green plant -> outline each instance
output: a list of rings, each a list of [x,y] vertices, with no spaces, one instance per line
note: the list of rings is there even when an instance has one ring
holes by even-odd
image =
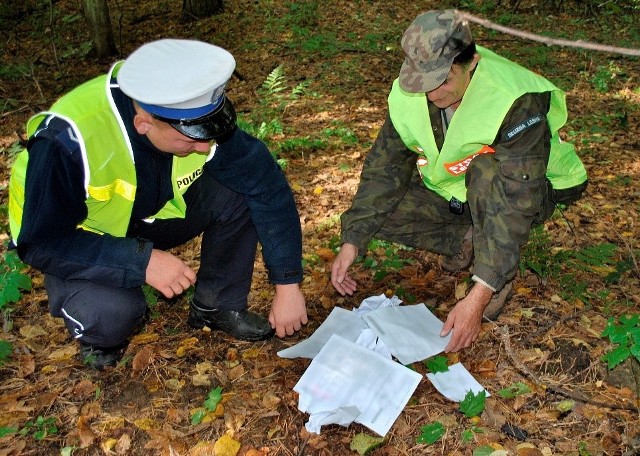
[[[369,242],[368,250],[373,252],[376,255],[370,255],[365,258],[362,265],[366,268],[375,270],[373,280],[377,282],[381,281],[393,270],[400,270],[405,266],[413,263],[413,259],[404,259],[398,253],[403,250],[413,250],[412,248],[397,244],[375,239]],[[374,258],[378,255],[378,259]]]
[[[286,168],[287,160],[278,158],[280,151],[298,151],[302,156],[305,149],[314,149],[326,147],[322,140],[317,140],[307,136],[302,138],[283,138],[285,130],[280,118],[287,107],[297,100],[306,93],[311,81],[307,80],[289,88],[283,66],[279,65],[270,72],[257,92],[259,96],[259,105],[246,116],[238,115],[238,125],[241,129],[265,142],[269,148],[272,154],[282,168]]]
[[[191,417],[191,424],[195,425],[200,424],[206,415],[210,412],[215,411],[218,405],[222,399],[222,387],[217,387],[209,392],[207,399],[203,402],[203,407],[199,408]]]
[[[599,65],[596,69],[595,73],[590,77],[590,81],[595,90],[601,93],[605,93],[609,91],[611,85],[618,77],[623,76],[621,68],[612,61],[611,60],[607,66]]]
[[[28,421],[21,429],[5,427],[0,427],[0,437],[13,434],[27,435],[31,434],[33,438],[39,441],[45,439],[48,435],[57,434],[58,430],[55,417],[51,417],[45,418],[39,415],[35,421]]]
[[[634,359],[636,363],[640,363],[640,314],[630,314],[621,316],[617,320],[613,316],[608,320],[607,325],[600,337],[607,337],[611,343],[617,345],[617,347],[603,355],[602,360],[606,362],[609,370],[614,368],[621,363],[630,358]]]
[[[4,322],[5,330],[9,330],[11,327],[10,315],[13,310],[12,304],[18,302],[22,296],[22,291],[31,291],[31,280],[30,276],[23,272],[27,267],[20,260],[14,250],[4,252],[2,264],[0,268],[0,309]]]

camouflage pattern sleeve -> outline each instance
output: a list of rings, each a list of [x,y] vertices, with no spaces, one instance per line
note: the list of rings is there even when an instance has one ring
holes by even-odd
[[[550,149],[550,130],[546,121],[550,100],[550,93],[524,94],[515,101],[502,124],[494,143],[495,154],[485,154],[472,160],[466,175],[467,197],[474,227],[473,238],[475,259],[473,269],[474,275],[499,291],[516,274],[522,246],[527,242],[532,225],[544,221],[553,209],[548,205],[546,172]],[[524,122],[532,125],[520,131],[516,128]],[[530,119],[541,119],[534,122]]]
[[[360,254],[365,253],[369,242],[378,231],[406,193],[412,174],[415,169],[418,155],[408,150],[394,128],[388,114],[384,123],[374,143],[365,160],[361,174],[358,189],[351,206],[341,217],[341,241],[353,244],[358,247]]]

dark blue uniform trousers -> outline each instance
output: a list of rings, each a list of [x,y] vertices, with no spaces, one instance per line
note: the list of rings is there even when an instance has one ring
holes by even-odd
[[[141,221],[131,223],[127,236],[152,241],[156,249],[169,249],[183,244],[202,234],[200,265],[198,272],[194,298],[199,307],[227,310],[244,310],[247,306],[247,299],[251,284],[258,239],[244,196],[227,189],[206,172],[194,182],[184,195],[187,206],[186,217],[182,219],[156,220],[150,223]],[[45,280],[51,315],[63,318],[68,329],[72,336],[86,343],[100,347],[113,347],[123,344],[134,331],[143,323],[147,308],[147,304],[141,288],[125,288],[111,287],[84,280],[63,280],[47,273]]]

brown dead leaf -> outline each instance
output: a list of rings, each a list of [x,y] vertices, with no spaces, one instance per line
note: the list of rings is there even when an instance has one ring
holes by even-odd
[[[154,345],[145,345],[137,352],[133,359],[132,364],[132,374],[135,376],[145,370],[153,361],[155,357],[156,349]]]
[[[519,444],[517,447],[517,455],[520,456],[543,456],[543,453],[532,444],[530,443],[522,443],[524,444]]]
[[[190,450],[189,455],[192,456],[206,456],[217,455],[215,448],[215,444],[212,442],[200,441]]]
[[[275,409],[280,402],[281,402],[281,398],[271,391],[267,391],[264,395],[262,401],[262,403],[266,409],[272,410]]]
[[[96,391],[97,387],[93,382],[88,379],[84,379],[74,386],[72,390],[73,396],[80,397],[94,393]]]
[[[331,263],[335,259],[335,255],[334,251],[328,248],[316,248],[315,252],[321,260],[322,260],[327,263]]]
[[[192,377],[192,384],[195,386],[202,386],[207,387],[211,386],[211,381],[208,375],[200,374],[194,374]]]
[[[243,376],[245,372],[244,366],[240,365],[238,365],[228,371],[228,378],[232,381],[236,380]]]
[[[95,434],[89,425],[89,421],[88,417],[84,416],[79,416],[76,426],[78,431],[78,435],[80,440],[80,448],[86,448],[90,446],[94,443],[96,436]]]
[[[20,378],[24,378],[34,373],[35,371],[35,360],[33,355],[29,354],[30,355],[23,355],[18,358],[18,372],[15,374]]]
[[[131,442],[131,438],[128,433],[124,433],[118,440],[116,444],[114,449],[117,455],[126,455],[130,454]]]
[[[73,358],[78,352],[78,347],[74,344],[69,344],[62,348],[53,351],[48,355],[47,359],[49,360],[58,362],[63,361],[67,361]]]
[[[20,327],[19,332],[21,336],[28,340],[31,339],[38,339],[43,336],[47,336],[48,332],[44,330],[41,326],[37,325],[25,325]]]
[[[24,450],[26,446],[26,441],[21,439],[16,440],[12,440],[3,445],[0,451],[0,455],[5,456],[18,456],[22,455]]]

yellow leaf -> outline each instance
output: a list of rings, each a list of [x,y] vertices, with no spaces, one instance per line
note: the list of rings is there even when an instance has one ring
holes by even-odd
[[[117,443],[117,440],[113,438],[110,438],[102,442],[100,446],[105,454],[109,454],[113,448],[114,448]]]
[[[324,188],[322,186],[318,186],[314,188],[313,193],[315,195],[319,195],[323,193],[324,192]]]
[[[77,354],[78,350],[76,345],[69,345],[61,349],[55,350],[48,355],[47,359],[54,361],[64,361],[68,360],[72,358]]]
[[[229,435],[225,433],[221,438],[217,440],[214,446],[214,454],[217,456],[236,456],[241,446],[240,442],[239,442]]]
[[[242,358],[245,359],[253,359],[257,358],[261,354],[261,350],[257,348],[252,348],[246,350],[242,352]]]
[[[139,428],[146,431],[157,429],[160,427],[157,422],[150,418],[143,418],[141,419],[135,420],[133,423]]]
[[[139,334],[132,337],[131,342],[133,345],[137,344],[139,345],[146,344],[160,340],[159,339],[159,335],[156,333],[142,333],[144,334]]]

